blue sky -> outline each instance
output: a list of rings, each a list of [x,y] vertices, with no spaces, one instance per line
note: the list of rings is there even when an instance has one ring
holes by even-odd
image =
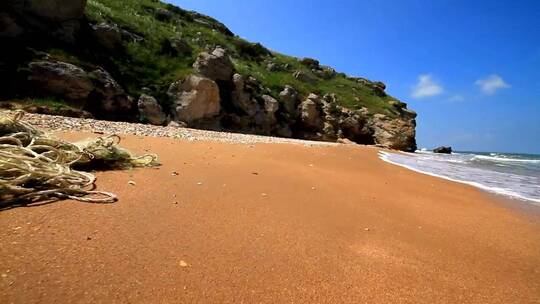
[[[169,0],[174,4],[209,15],[223,22],[236,34],[253,42],[259,42],[276,51],[300,57],[312,57],[343,72],[385,82],[388,93],[406,102],[419,114],[417,139],[420,147],[451,145],[460,150],[540,153],[540,0],[497,1],[425,0],[366,1],[278,0]]]

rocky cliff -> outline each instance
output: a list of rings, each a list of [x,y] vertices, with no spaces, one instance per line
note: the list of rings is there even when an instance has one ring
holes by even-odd
[[[260,44],[246,41],[236,36],[223,24],[209,17],[153,0],[4,0],[0,5],[0,81],[2,85],[0,100],[31,105],[28,109],[50,112],[51,103],[59,112],[112,120],[137,121],[161,125],[172,123],[192,127],[329,141],[346,140],[408,151],[416,150],[415,134],[416,114],[403,103],[388,95],[384,83],[346,75],[309,58],[295,58],[270,51]]]

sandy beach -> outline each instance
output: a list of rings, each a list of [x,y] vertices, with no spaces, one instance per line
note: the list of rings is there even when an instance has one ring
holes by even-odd
[[[98,173],[98,189],[116,193],[120,199],[119,203],[104,205],[65,201],[40,206],[0,211],[0,303],[540,303],[540,223],[537,219],[475,188],[416,173],[381,161],[376,148],[352,145],[305,146],[292,143],[240,143],[148,137],[125,135],[122,145],[136,153],[156,152],[162,164],[160,168]],[[60,133],[60,137],[71,140],[98,136],[90,133]]]

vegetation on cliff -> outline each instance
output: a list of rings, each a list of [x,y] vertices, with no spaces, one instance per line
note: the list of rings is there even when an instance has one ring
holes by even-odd
[[[120,25],[128,30],[139,34],[146,38],[141,42],[132,42],[127,45],[127,57],[117,57],[114,61],[118,69],[131,80],[127,85],[133,88],[134,92],[142,87],[150,87],[159,90],[167,87],[171,82],[191,73],[197,54],[218,45],[226,48],[233,59],[236,68],[242,75],[251,75],[261,81],[264,86],[271,89],[271,95],[277,98],[284,85],[290,85],[306,96],[310,93],[320,94],[335,93],[338,97],[338,102],[344,106],[356,108],[367,107],[371,112],[392,115],[396,114],[396,99],[384,94],[378,94],[370,82],[348,77],[343,74],[336,73],[329,67],[323,67],[320,77],[311,68],[319,69],[318,61],[303,60],[274,52],[257,43],[251,43],[233,34],[222,24],[211,18],[175,7],[169,4],[147,0],[88,0],[86,15],[93,23],[110,22]],[[181,38],[192,50],[179,56],[170,56],[163,48],[173,36]],[[317,81],[303,83],[292,75],[297,71],[302,71]]]
[[[262,134],[328,140],[346,138],[360,143],[377,144],[405,150],[415,149],[414,132],[416,114],[406,108],[406,104],[386,94],[384,83],[346,75],[326,66],[321,66],[316,59],[290,57],[270,50],[258,43],[251,43],[233,34],[226,26],[215,19],[154,0],[77,0],[66,4],[59,0],[31,1],[28,7],[19,7],[14,3],[2,4],[6,14],[0,15],[0,22],[6,25],[0,37],[11,48],[1,51],[0,80],[9,85],[9,89],[0,94],[0,100],[36,98],[54,100],[56,108],[62,99],[70,106],[84,110],[99,118],[108,119],[166,123],[170,121],[202,128],[225,129]],[[217,85],[215,86],[192,75],[200,75]],[[60,4],[65,6],[60,12],[52,10]]]

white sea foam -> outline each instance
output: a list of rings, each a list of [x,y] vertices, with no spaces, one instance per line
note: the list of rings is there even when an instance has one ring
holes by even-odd
[[[496,164],[490,167],[484,166],[474,166],[474,158],[480,156],[467,153],[457,153],[450,156],[426,152],[418,153],[391,153],[380,151],[381,160],[424,174],[474,186],[490,192],[522,200],[536,205],[540,205],[540,175],[536,175],[537,171],[533,171],[533,174],[523,175],[513,173],[508,169],[502,168]],[[508,170],[504,172],[493,171],[489,168],[497,168],[498,166],[500,170]]]
[[[510,162],[525,163],[540,164],[540,160],[536,159],[519,159],[503,157],[489,156],[481,155],[477,155],[472,158],[473,160],[477,159],[490,161],[499,162]],[[491,153],[492,156],[495,153]]]

